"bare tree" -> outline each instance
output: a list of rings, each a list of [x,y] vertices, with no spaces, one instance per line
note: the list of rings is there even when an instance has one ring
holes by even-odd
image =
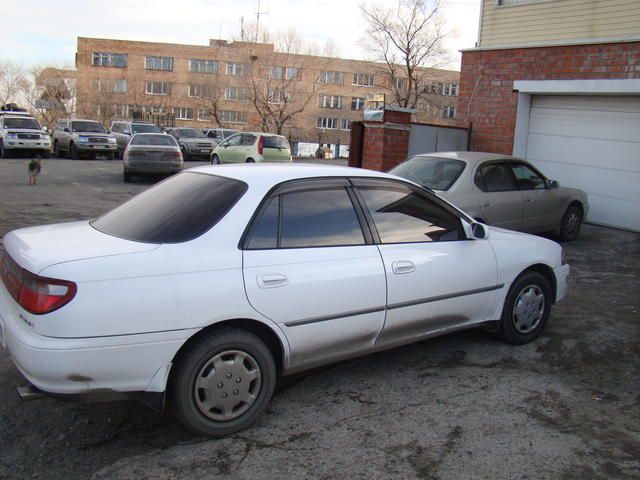
[[[0,107],[9,103],[15,103],[19,105],[24,101],[23,92],[29,89],[30,82],[28,73],[25,68],[10,61],[4,60],[0,60]]]
[[[387,78],[384,87],[391,92],[395,103],[403,107],[416,108],[420,99],[425,93],[424,86],[429,74],[428,68],[442,66],[446,61],[443,40],[447,37],[440,14],[440,0],[397,0],[397,5],[391,8],[375,3],[361,3],[361,11],[368,26],[366,46],[375,60],[381,64],[381,73]]]
[[[249,101],[257,113],[262,130],[282,135],[306,109],[324,85],[318,82],[319,75],[327,66],[333,53],[330,44],[321,52],[316,45],[306,45],[299,34],[292,29],[272,35],[263,32],[263,38],[274,38],[274,51],[269,51],[265,49],[259,50],[249,47],[247,52],[248,66],[246,81]]]

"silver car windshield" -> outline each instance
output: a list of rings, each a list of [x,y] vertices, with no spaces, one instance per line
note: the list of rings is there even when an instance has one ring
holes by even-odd
[[[458,160],[424,156],[418,156],[410,159],[393,168],[389,173],[395,175],[408,179],[430,189],[444,191],[448,190],[452,186],[462,173],[465,167],[465,162]]]

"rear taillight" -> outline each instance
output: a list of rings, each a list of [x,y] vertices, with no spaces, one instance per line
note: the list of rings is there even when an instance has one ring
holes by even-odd
[[[46,314],[58,309],[70,302],[74,297],[77,291],[77,286],[74,282],[38,276],[22,268],[5,253],[0,264],[2,281],[10,294],[19,305],[27,311],[33,314]]]
[[[179,151],[169,151],[165,153],[165,157],[170,158],[182,158],[182,153]]]
[[[257,145],[259,155],[263,155],[264,145],[264,136],[260,136],[258,142],[258,147]]]

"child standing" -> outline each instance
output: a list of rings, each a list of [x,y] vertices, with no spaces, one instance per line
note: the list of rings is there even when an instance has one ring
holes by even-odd
[[[31,161],[28,166],[29,180],[29,185],[37,185],[37,177],[41,170],[41,155],[36,155]]]

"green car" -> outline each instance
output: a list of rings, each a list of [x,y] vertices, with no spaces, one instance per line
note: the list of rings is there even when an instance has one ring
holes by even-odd
[[[210,159],[212,164],[237,163],[276,162],[292,162],[291,149],[286,137],[274,134],[259,132],[242,132],[231,136],[216,146],[211,155]]]

